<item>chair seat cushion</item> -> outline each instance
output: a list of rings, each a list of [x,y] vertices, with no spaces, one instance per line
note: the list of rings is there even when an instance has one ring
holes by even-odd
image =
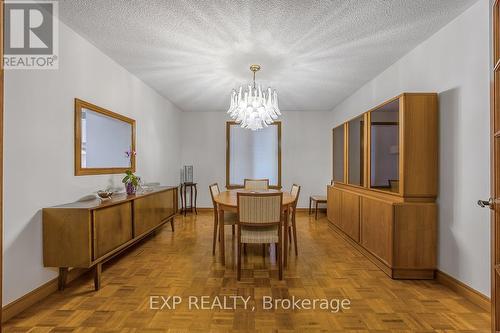
[[[325,201],[325,202],[327,201],[327,197],[325,196],[318,195],[315,195],[311,196],[311,199],[315,201]]]
[[[260,227],[246,226],[241,226],[241,243],[255,243],[259,244],[266,243],[278,243],[278,225],[274,226],[264,226]]]
[[[234,225],[237,223],[238,217],[237,213],[229,212],[224,212],[224,224],[227,225]]]

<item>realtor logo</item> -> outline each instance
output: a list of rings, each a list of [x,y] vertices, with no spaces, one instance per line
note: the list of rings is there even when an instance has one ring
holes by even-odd
[[[58,69],[58,37],[57,2],[53,1],[5,1],[5,8],[4,56],[3,63],[4,69]]]

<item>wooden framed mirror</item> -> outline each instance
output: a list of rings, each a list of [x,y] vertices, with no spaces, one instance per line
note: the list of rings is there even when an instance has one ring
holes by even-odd
[[[244,187],[244,178],[255,179],[269,179],[269,187],[273,189],[281,189],[281,122],[277,121],[265,128],[257,131],[242,128],[237,122],[230,121],[226,123],[226,188],[231,189]]]
[[[135,172],[136,165],[135,134],[135,120],[113,112],[76,98],[75,99],[75,140],[74,144],[75,166],[75,176],[85,175],[112,174],[123,173],[128,170]]]

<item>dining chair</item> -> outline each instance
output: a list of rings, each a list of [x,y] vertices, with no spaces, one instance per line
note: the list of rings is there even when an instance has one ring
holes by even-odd
[[[282,245],[282,230],[281,225],[282,221],[283,201],[283,193],[243,193],[241,192],[237,194],[238,227],[237,236],[238,240],[237,245],[238,248],[237,253],[238,258],[237,265],[237,280],[241,279],[242,244],[275,244],[277,248],[277,259],[279,270],[279,280],[282,280],[283,276]]]
[[[296,184],[293,184],[290,192],[294,200],[293,204],[291,205],[290,210],[291,224],[288,225],[289,229],[288,232],[288,236],[290,240],[291,243],[292,239],[292,232],[293,234],[293,239],[295,250],[295,254],[298,255],[297,235],[296,226],[296,217],[297,205],[301,188],[302,187]]]
[[[244,189],[247,190],[268,190],[269,188],[269,179],[244,179]]]
[[[218,222],[219,216],[217,207],[217,203],[215,202],[214,197],[220,193],[219,187],[217,183],[209,185],[209,189],[211,196],[214,209],[214,217],[213,240],[213,247],[212,252],[215,256],[215,251],[218,232]],[[237,214],[232,212],[228,212],[224,211],[224,225],[232,225],[232,230],[233,236],[235,233],[235,226],[237,222]]]

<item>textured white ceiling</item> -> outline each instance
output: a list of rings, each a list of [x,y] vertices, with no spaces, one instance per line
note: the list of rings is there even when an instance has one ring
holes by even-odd
[[[257,75],[257,82],[265,86],[270,85],[278,90],[281,110],[329,110],[395,61],[473,4],[477,0],[288,0],[259,1],[227,0],[64,0],[59,2],[61,19],[111,57],[185,111],[225,111],[229,105],[229,95],[232,88],[251,81],[250,63],[262,64],[262,70]]]

